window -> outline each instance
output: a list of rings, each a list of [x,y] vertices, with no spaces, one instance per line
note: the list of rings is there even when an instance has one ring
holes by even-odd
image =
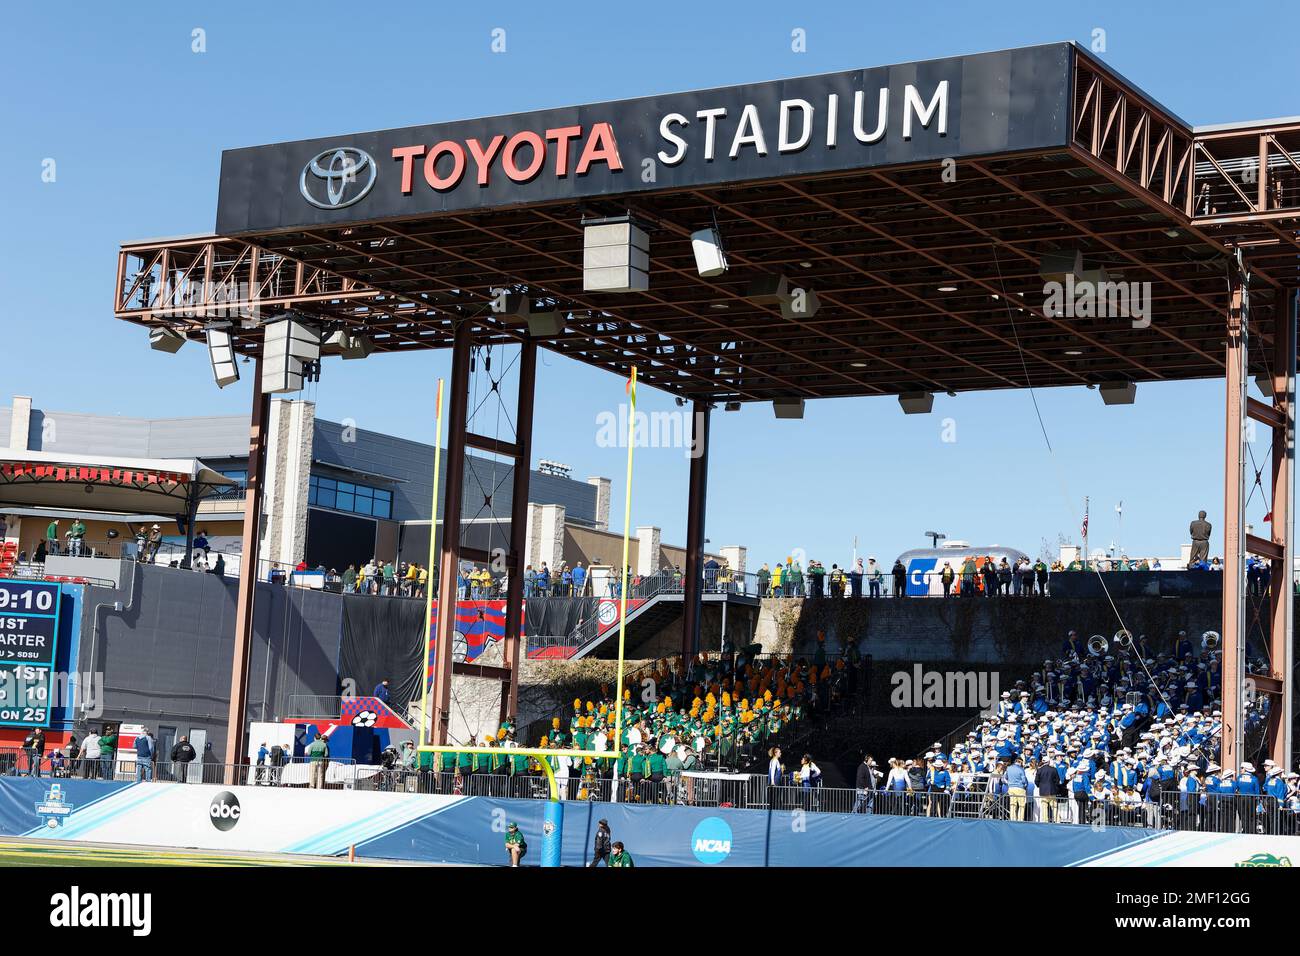
[[[213,499],[241,499],[245,496],[247,485],[247,469],[219,469],[220,474],[235,481],[236,485],[213,488],[206,497]]]
[[[390,519],[392,514],[392,491],[315,475],[309,478],[309,504],[321,507],[381,518]]]

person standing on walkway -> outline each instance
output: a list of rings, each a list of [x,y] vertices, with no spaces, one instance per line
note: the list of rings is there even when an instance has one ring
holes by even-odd
[[[308,747],[306,751],[310,766],[309,771],[309,784],[312,789],[323,789],[325,785],[327,768],[329,760],[329,749],[327,743],[321,734],[317,733],[313,741]]]
[[[134,746],[136,757],[136,782],[150,781],[153,779],[153,762],[155,755],[155,744],[154,739],[146,727],[135,739]]]
[[[593,852],[593,858],[588,864],[589,868],[598,867],[603,861],[607,866],[611,865],[610,858],[612,849],[610,828],[607,820],[601,819],[598,824],[594,839]]]

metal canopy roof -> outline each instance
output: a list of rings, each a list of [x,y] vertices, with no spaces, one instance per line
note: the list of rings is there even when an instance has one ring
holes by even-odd
[[[115,513],[119,515],[154,514],[166,508],[174,508],[173,514],[186,514],[192,495],[235,485],[235,481],[210,468],[198,459],[144,459],[73,455],[27,450],[12,451],[0,457],[0,506],[40,506],[80,513]]]
[[[1256,338],[1268,342],[1280,291],[1298,282],[1295,221],[1300,210],[1300,124],[1222,129],[1199,135],[1074,45],[1063,45],[556,111],[233,151],[223,160],[221,223],[247,227],[240,235],[124,245],[119,257],[116,314],[147,326],[165,323],[194,338],[235,301],[232,332],[240,352],[257,354],[262,328],[238,318],[291,310],[371,335],[379,352],[449,346],[454,325],[469,317],[484,329],[484,341],[512,341],[527,333],[491,312],[492,289],[507,287],[564,312],[567,326],[543,346],[622,375],[635,363],[643,382],[691,398],[738,401],[1189,379],[1222,375],[1230,250],[1240,244],[1252,266],[1251,320]],[[398,144],[488,143],[493,135],[610,118],[622,169],[593,164],[588,178],[553,176],[508,183],[496,168],[487,187],[475,184],[472,162],[462,181],[440,195],[420,181],[417,155],[409,191],[397,189]],[[723,153],[736,127],[719,125],[717,161],[689,160],[646,183],[637,178],[643,162],[664,146],[662,116],[687,116],[721,102],[733,118],[749,103],[767,126],[768,155],[741,148],[735,161]],[[1149,284],[1149,320],[1060,316],[1048,305],[1040,263],[1044,255],[1078,250],[1086,270],[1104,268],[1111,282]],[[631,214],[650,234],[649,290],[625,293],[583,292],[583,222]],[[370,194],[324,211],[308,206],[304,159],[352,141],[382,160]],[[775,150],[777,101],[802,97],[815,111],[827,108],[826,88],[838,95],[839,141],[815,124],[809,149],[787,156]],[[783,319],[778,306],[745,297],[754,278],[779,274],[817,293],[821,309],[807,318]],[[889,89],[890,119],[881,142],[855,152],[850,117],[855,89],[873,98],[877,87]],[[907,108],[902,86],[914,83],[922,104],[947,82],[946,133],[918,122],[907,140],[894,128]],[[688,236],[717,219],[731,269],[716,279],[698,276]],[[1241,165],[1268,154],[1254,181],[1240,177]]]

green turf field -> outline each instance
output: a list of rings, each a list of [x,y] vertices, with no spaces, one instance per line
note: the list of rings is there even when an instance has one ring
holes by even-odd
[[[282,854],[228,853],[177,848],[153,848],[118,845],[96,845],[58,841],[0,840],[0,867],[23,866],[64,867],[143,867],[166,866],[201,867],[288,866],[349,866],[347,859],[327,857],[290,856]]]

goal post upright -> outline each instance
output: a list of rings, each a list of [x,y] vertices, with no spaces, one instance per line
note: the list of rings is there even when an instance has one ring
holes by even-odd
[[[560,800],[556,777],[548,758],[563,757],[617,761],[622,755],[621,737],[623,704],[622,687],[625,665],[625,645],[632,486],[633,451],[635,442],[635,413],[637,368],[632,366],[627,387],[632,412],[629,416],[624,528],[623,532],[617,670],[614,711],[615,726],[611,749],[602,751],[524,747],[470,747],[431,744],[426,730],[431,729],[427,707],[429,694],[428,667],[428,648],[432,624],[431,589],[427,597],[424,688],[426,707],[422,717],[419,752],[519,756],[534,758],[541,767],[548,781],[551,801]],[[435,529],[438,486],[438,461],[440,452],[435,450],[434,503]],[[440,378],[438,388],[438,435],[441,436],[442,400],[442,382]],[[435,552],[431,535],[431,555]]]

